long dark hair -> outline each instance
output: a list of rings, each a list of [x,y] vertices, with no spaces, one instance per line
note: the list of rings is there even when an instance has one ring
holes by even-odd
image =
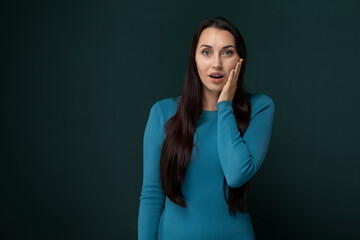
[[[162,188],[164,192],[170,200],[182,207],[187,207],[184,197],[181,190],[183,185],[187,169],[190,162],[193,148],[193,139],[197,123],[202,112],[202,84],[197,69],[195,58],[196,47],[200,36],[204,29],[210,27],[229,31],[235,38],[236,51],[243,60],[237,84],[237,88],[233,100],[232,104],[238,128],[243,135],[250,121],[251,106],[248,94],[243,88],[243,76],[245,71],[246,61],[246,50],[244,41],[240,33],[234,25],[228,20],[222,17],[204,20],[197,28],[193,36],[189,50],[187,68],[183,90],[179,102],[177,112],[165,123],[165,138],[161,149],[160,170],[160,176]],[[230,215],[235,215],[237,210],[244,212],[248,212],[245,195],[248,188],[249,181],[237,188],[232,188],[227,185],[226,179],[224,176],[223,186],[224,196],[227,203]],[[226,188],[230,188],[226,197]]]

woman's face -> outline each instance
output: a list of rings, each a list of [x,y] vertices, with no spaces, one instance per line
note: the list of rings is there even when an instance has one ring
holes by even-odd
[[[195,59],[199,76],[203,85],[203,91],[206,91],[214,93],[220,93],[227,80],[231,70],[235,68],[236,64],[240,58],[235,48],[235,37],[228,31],[212,27],[208,27],[202,31],[196,48]],[[221,75],[219,76],[213,76],[213,74]]]

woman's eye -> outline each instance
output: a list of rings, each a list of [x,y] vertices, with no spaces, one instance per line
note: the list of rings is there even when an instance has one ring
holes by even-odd
[[[210,55],[205,53],[211,53],[209,51],[205,50],[201,52],[205,55]]]
[[[210,51],[206,50],[202,51],[203,56],[204,55],[208,55],[206,56],[210,55]],[[225,55],[232,55],[233,53],[233,51],[229,50],[225,52]]]

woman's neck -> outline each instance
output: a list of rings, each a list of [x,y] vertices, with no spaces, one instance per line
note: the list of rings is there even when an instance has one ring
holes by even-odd
[[[202,99],[202,106],[203,110],[211,111],[215,111],[217,110],[217,106],[216,106],[218,99],[220,95],[220,92],[212,92],[204,90],[203,92]]]

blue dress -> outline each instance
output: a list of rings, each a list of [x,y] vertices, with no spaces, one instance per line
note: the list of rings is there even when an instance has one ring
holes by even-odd
[[[224,175],[229,186],[234,188],[239,187],[248,181],[260,168],[265,158],[269,144],[272,128],[275,108],[273,100],[267,95],[260,93],[252,93],[250,97],[251,107],[251,119],[245,134],[241,137],[236,122],[231,101],[224,101],[217,103],[217,111],[203,111],[198,122],[194,138],[198,151],[194,147],[191,160],[188,167],[182,189],[183,195],[188,207],[182,208],[168,199],[162,190],[159,175],[159,167],[161,148],[165,133],[163,127],[165,122],[176,113],[179,97],[168,98],[157,101],[151,109],[145,130],[143,142],[143,182],[140,200],[138,220],[138,239],[143,240],[147,239],[152,240],[185,240],[189,239],[193,240],[232,239],[253,240],[255,237],[250,214],[237,211],[235,217],[229,214],[223,191],[223,183]]]

